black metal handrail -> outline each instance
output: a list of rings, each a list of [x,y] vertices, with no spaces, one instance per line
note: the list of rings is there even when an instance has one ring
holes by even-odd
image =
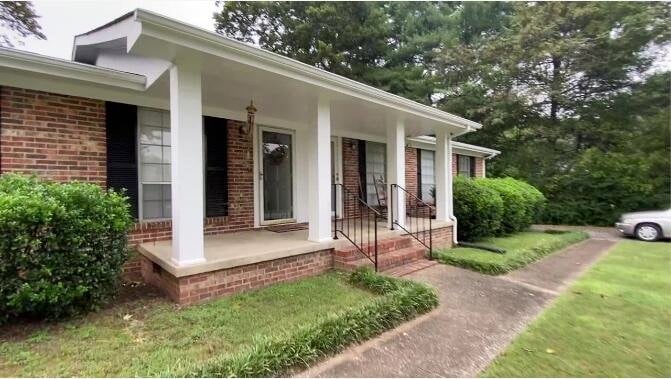
[[[391,225],[392,231],[396,225],[428,249],[429,253],[429,259],[433,259],[432,244],[432,215],[433,207],[414,194],[409,192],[404,188],[397,184],[391,184],[389,200],[391,211]],[[405,219],[410,221],[403,226],[399,222],[398,210],[395,209],[394,200],[399,192],[403,193],[404,203],[406,207],[405,214],[411,216]],[[418,217],[423,210],[428,211],[426,216]],[[413,214],[414,216],[415,229],[413,232]],[[426,227],[426,221],[428,218],[428,230]],[[419,221],[421,218],[421,226]]]
[[[351,192],[341,184],[337,183],[332,187],[333,204],[335,204],[333,223],[333,238],[338,240],[338,233],[351,242],[357,249],[363,255],[373,262],[376,271],[378,271],[378,251],[377,228],[378,218],[381,217],[380,213],[369,205],[355,193]],[[342,214],[338,215],[338,207],[337,198],[339,191],[342,195]],[[371,242],[371,227],[373,237]]]

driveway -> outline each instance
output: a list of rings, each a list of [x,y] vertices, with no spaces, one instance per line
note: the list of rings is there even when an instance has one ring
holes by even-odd
[[[446,265],[437,265],[411,274],[406,277],[428,283],[439,290],[440,306],[435,310],[363,344],[358,345],[299,374],[305,377],[473,377],[488,365],[561,291],[616,243],[614,240],[593,238],[554,254],[527,267],[504,276],[493,277]]]

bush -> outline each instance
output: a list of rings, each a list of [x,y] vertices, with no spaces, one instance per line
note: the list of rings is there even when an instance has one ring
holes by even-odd
[[[454,207],[454,213],[458,223],[457,227],[458,239],[469,241],[473,241],[496,233],[500,230],[503,211],[503,202],[500,195],[494,190],[485,185],[484,181],[461,177],[455,177],[453,185]]]
[[[425,285],[411,281],[387,277],[375,273],[368,269],[361,269],[351,274],[350,282],[384,296],[374,301],[353,309],[346,309],[336,314],[327,315],[288,334],[277,338],[264,338],[256,341],[246,350],[238,354],[221,356],[202,365],[186,368],[179,372],[161,373],[161,376],[194,377],[259,377],[284,376],[292,368],[300,366],[304,368],[321,357],[340,351],[350,344],[366,340],[430,310],[438,306],[438,299],[435,291]]]
[[[132,223],[126,198],[118,193],[106,192],[96,185],[83,183],[58,184],[15,174],[7,174],[0,176],[0,322],[11,317],[22,316],[44,318],[57,318],[93,309],[98,306],[114,293],[122,266],[127,257],[126,234]]]
[[[501,227],[498,231],[500,235],[504,235],[524,230],[528,228],[534,222],[541,212],[545,202],[545,199],[541,192],[534,187],[522,181],[511,178],[488,178],[486,179],[477,179],[488,187],[496,191],[503,201],[503,210],[501,223]]]

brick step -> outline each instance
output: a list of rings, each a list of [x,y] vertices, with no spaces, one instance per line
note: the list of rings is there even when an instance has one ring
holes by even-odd
[[[378,271],[384,271],[402,265],[420,260],[425,258],[426,250],[424,247],[407,247],[401,249],[386,253],[382,255],[378,254]],[[362,258],[357,260],[342,262],[335,261],[336,267],[348,271],[353,271],[360,267],[374,267],[373,262],[367,258]]]
[[[380,240],[378,240],[378,256],[382,255],[401,249],[407,248],[413,246],[413,238],[408,236],[400,236],[402,237],[397,237]],[[363,258],[363,254],[358,250],[359,249],[347,240],[347,243],[340,247],[336,247],[334,256],[337,261],[345,262],[357,260]],[[374,243],[363,245],[364,250],[371,254],[374,254]]]
[[[384,271],[384,274],[389,276],[396,277],[401,277],[433,266],[439,264],[437,261],[433,260],[423,259],[419,259],[419,260],[402,265]]]

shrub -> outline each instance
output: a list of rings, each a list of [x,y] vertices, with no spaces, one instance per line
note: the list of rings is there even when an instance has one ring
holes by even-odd
[[[132,223],[126,198],[118,193],[106,192],[97,185],[82,183],[58,184],[15,174],[5,174],[0,179],[0,321],[19,316],[57,318],[93,309],[114,294],[122,266],[127,257],[126,234]]]
[[[288,334],[277,338],[265,338],[257,340],[245,351],[232,355],[224,355],[201,365],[186,368],[179,372],[163,373],[159,376],[198,377],[256,377],[285,376],[289,369],[299,366],[306,367],[312,362],[328,354],[334,353],[353,343],[364,341],[434,308],[439,304],[435,291],[425,285],[411,281],[387,277],[375,273],[368,269],[361,269],[351,274],[350,282],[384,296],[360,307],[344,310],[336,314],[327,315]]]
[[[545,201],[544,196],[534,187],[524,182],[508,177],[509,178],[477,179],[486,186],[496,191],[503,201],[503,210],[501,223],[501,227],[498,232],[503,235],[508,234],[527,229],[535,220],[539,216]]]
[[[455,177],[453,185],[454,207],[454,211],[458,224],[457,231],[459,240],[473,241],[497,233],[500,227],[503,213],[503,202],[497,191],[486,186],[484,181],[461,177]]]

